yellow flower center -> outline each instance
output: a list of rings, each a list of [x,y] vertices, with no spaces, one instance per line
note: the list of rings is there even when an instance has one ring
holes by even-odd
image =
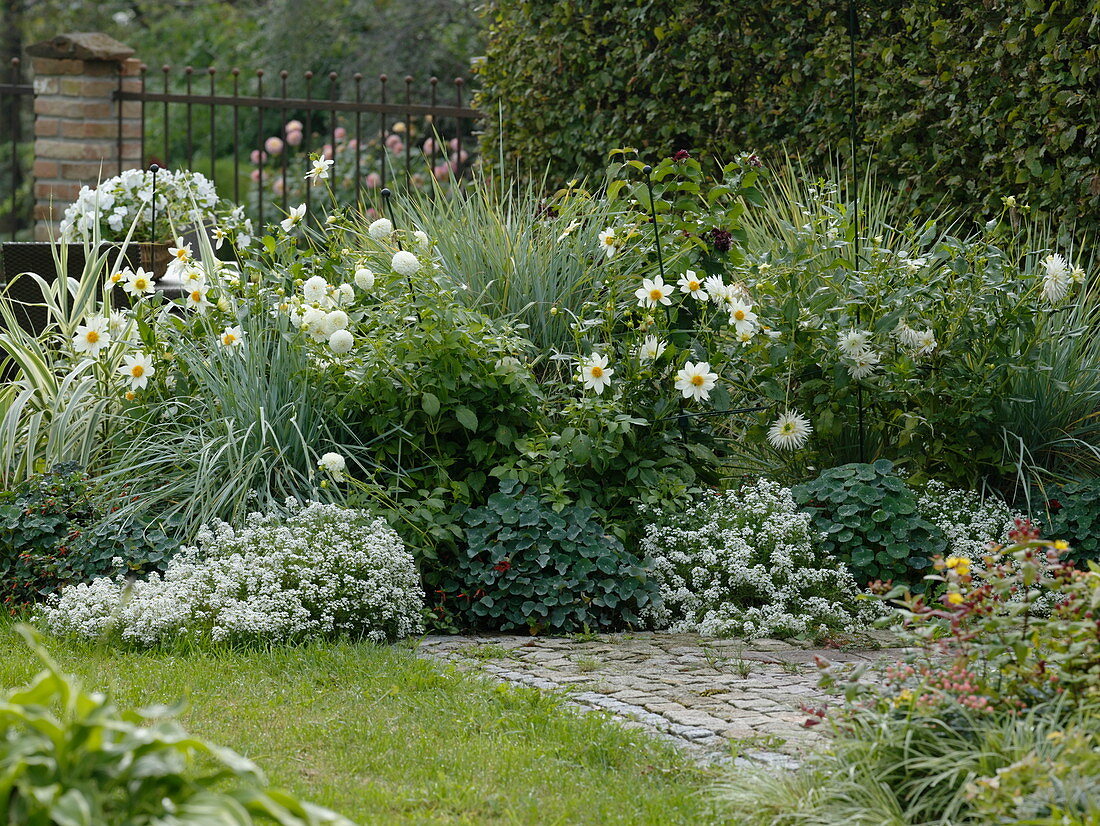
[[[601,378],[604,374],[603,368],[597,365],[592,365],[590,368],[590,375],[594,378]]]
[[[235,340],[236,342],[236,336],[231,333],[227,333],[222,337],[223,344],[227,346],[232,345]]]
[[[650,291],[650,299],[654,301],[659,301],[664,298],[663,290],[655,288]]]
[[[143,278],[135,279],[134,284],[136,290],[143,291],[147,288],[148,284],[147,280]]]
[[[191,293],[191,300],[196,303],[200,303],[202,299],[202,294],[200,290],[196,290]]]
[[[743,310],[738,309],[733,314],[735,319],[739,321],[744,320],[746,316]]]
[[[86,340],[89,344],[93,344],[97,343],[100,337],[99,333],[94,330],[89,330],[86,335]]]
[[[698,291],[700,288],[700,282],[693,280],[688,280],[688,287],[690,292]]]
[[[136,398],[136,394],[132,391],[126,391],[125,397],[127,401],[132,401]]]
[[[697,386],[703,385],[705,380],[703,376],[699,374],[696,374],[691,377],[690,381],[692,385]]]
[[[187,253],[186,249],[182,248],[178,248],[176,251],[176,257],[180,260],[185,260],[187,257]]]
[[[122,278],[122,272],[116,272],[110,276],[110,281],[117,284]]]
[[[785,422],[780,431],[782,435],[793,435],[795,428],[793,422]]]
[[[131,367],[131,373],[134,378],[141,377],[144,373],[144,368],[141,364],[136,364]]]

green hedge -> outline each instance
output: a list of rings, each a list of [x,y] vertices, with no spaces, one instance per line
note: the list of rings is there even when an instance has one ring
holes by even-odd
[[[539,174],[548,166],[554,182],[601,169],[608,149],[629,144],[657,156],[693,147],[727,155],[732,150],[753,149],[767,156],[784,149],[815,165],[849,153],[849,51],[847,2],[708,2],[704,0],[489,0],[485,6],[490,42],[479,66],[482,88],[478,104],[487,112],[486,157],[497,157],[502,142],[506,164]],[[861,2],[857,59],[862,136],[873,151],[879,173],[920,211],[939,203],[998,211],[1006,194],[1094,232],[1100,221],[1100,0],[945,2]]]

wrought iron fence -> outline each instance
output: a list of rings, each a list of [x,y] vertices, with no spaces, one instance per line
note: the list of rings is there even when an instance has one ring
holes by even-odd
[[[0,236],[6,236],[13,240],[33,227],[32,167],[30,126],[33,110],[33,86],[22,82],[21,65],[19,58],[13,58],[10,63],[7,82],[0,82],[0,134],[4,140],[0,151]]]
[[[311,71],[295,76],[285,70],[278,73],[274,84],[262,69],[248,77],[236,68],[229,70],[160,67],[158,79],[142,64],[137,89],[125,88],[121,71],[115,100],[140,104],[140,155],[145,166],[156,161],[161,167],[197,169],[208,173],[218,190],[241,204],[243,187],[250,207],[261,224],[279,208],[285,213],[293,200],[310,204],[318,195],[303,182],[310,154],[320,153],[333,162],[330,180],[337,198],[358,203],[389,185],[428,186],[461,178],[468,172],[476,146],[476,125],[482,114],[465,104],[465,79],[456,77],[447,87],[434,77],[418,84],[411,75],[396,83],[385,75],[370,83],[360,73],[343,79],[335,71],[319,79]],[[118,134],[119,158],[123,157],[124,127],[120,105]]]

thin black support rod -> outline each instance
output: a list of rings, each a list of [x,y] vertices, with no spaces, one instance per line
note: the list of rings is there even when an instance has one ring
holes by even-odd
[[[465,171],[462,154],[463,152],[463,117],[459,116],[456,120],[456,146],[454,164],[454,176],[456,180],[460,180]],[[463,97],[462,93],[464,82],[463,77],[455,77],[454,82],[456,97],[456,108],[463,109]]]
[[[258,222],[260,228],[264,227],[264,204],[265,198],[263,177],[264,129],[264,110],[261,106],[258,110],[258,128],[257,141],[259,145],[257,186],[258,196],[257,200]],[[256,70],[257,97],[263,100],[263,82],[264,70]]]
[[[354,181],[355,201],[357,210],[361,205],[361,146],[362,142],[361,113],[357,108],[355,114],[354,163],[355,161]],[[362,84],[363,74],[355,73],[354,78],[356,104],[361,103],[362,97]]]
[[[388,149],[386,145],[386,112],[380,111],[379,121],[380,125],[379,151],[380,161],[380,184],[385,189],[387,181]],[[388,76],[384,74],[379,75],[380,87],[380,101],[383,105],[386,104],[386,96]]]
[[[240,203],[240,171],[239,167],[240,161],[238,149],[240,145],[239,136],[239,107],[238,103],[239,93],[239,79],[240,69],[235,67],[230,70],[233,79],[232,94],[233,132],[233,187],[235,203]]]
[[[330,139],[329,145],[331,149],[331,158],[333,165],[330,169],[330,173],[332,177],[332,183],[334,191],[336,186],[337,168],[336,135],[337,123],[336,119],[338,115],[334,107],[330,113],[329,135]],[[332,71],[328,74],[329,80],[329,100],[335,102],[337,94],[337,86],[338,72]]]
[[[854,213],[853,264],[857,278],[861,268],[861,254],[860,187],[857,150],[858,128],[858,105],[856,75],[857,64],[856,51],[856,41],[858,34],[858,20],[855,0],[848,0],[849,26],[850,62],[849,66],[850,98],[850,142],[852,189],[852,200]],[[857,388],[857,402],[858,454],[860,463],[866,462],[865,411],[862,383]],[[860,308],[857,304],[857,324],[862,324]]]
[[[398,251],[403,250],[403,246],[401,242],[395,215],[390,207],[391,190],[384,187],[381,191],[382,198],[381,205],[382,217],[390,220],[394,230]],[[410,298],[415,296],[415,290],[410,274],[406,273],[406,278],[410,293]],[[422,321],[418,307],[415,311],[418,322]]]
[[[151,225],[151,232],[150,241],[156,241],[156,220],[157,216],[156,211],[157,185],[157,174],[160,168],[155,162],[148,167],[152,175],[151,192],[152,192],[151,201],[152,218]]]
[[[162,165],[166,168],[170,168],[170,164],[169,160],[170,150],[169,101],[169,75],[171,68],[168,64],[162,65],[163,83],[163,109],[162,114],[163,120],[162,124],[163,132],[163,152]]]
[[[310,157],[311,140],[313,129],[313,109],[307,109],[305,127],[303,131],[303,145],[304,157]],[[312,214],[311,193],[314,181],[310,181],[305,188],[306,220],[307,224]],[[304,74],[306,85],[306,101],[312,101],[312,86],[313,72],[307,70]]]
[[[209,146],[210,168],[211,173],[210,178],[216,189],[217,182],[216,157],[216,113],[214,104],[211,103],[209,107]],[[211,97],[214,97],[216,93],[216,84],[215,80],[216,72],[216,68],[211,65],[208,70]]]
[[[279,74],[281,85],[281,96],[283,103],[281,111],[281,124],[280,131],[283,142],[283,146],[281,154],[281,200],[283,212],[288,214],[288,200],[289,196],[287,190],[288,168],[288,148],[287,139],[289,134],[286,127],[288,120],[288,110],[285,105],[288,97],[288,80],[289,72],[283,68]]]
[[[404,154],[405,178],[406,192],[411,188],[411,148],[413,136],[412,121],[412,114],[407,110],[404,116],[405,133],[404,139]],[[413,77],[407,74],[404,79],[405,81],[405,100],[406,106],[411,105]]]
[[[645,181],[649,202],[651,221],[654,228],[655,245],[656,249],[659,273],[660,277],[664,282],[665,273],[663,263],[663,256],[661,247],[660,236],[651,182],[652,166],[646,165],[642,171],[645,177]]]
[[[192,89],[193,67],[187,65],[184,70],[185,77],[186,93],[188,100],[186,104],[186,125],[187,167],[189,171],[193,168],[193,104],[191,100],[193,93]]]

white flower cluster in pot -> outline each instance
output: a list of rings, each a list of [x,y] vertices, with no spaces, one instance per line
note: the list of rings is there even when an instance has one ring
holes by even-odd
[[[667,627],[677,633],[694,632],[712,636],[776,637],[853,631],[865,624],[877,609],[857,600],[860,592],[853,577],[840,561],[820,551],[821,536],[813,529],[810,515],[799,510],[789,489],[766,479],[739,489],[713,493],[677,513],[658,513],[656,522],[647,526],[641,549],[655,560],[654,576],[660,587],[664,605],[650,611],[648,618],[659,627]]]
[[[123,640],[149,645],[181,636],[200,639],[284,641],[345,634],[380,643],[422,632],[423,591],[413,559],[394,530],[382,518],[374,519],[365,512],[317,502],[300,504],[290,498],[283,513],[251,513],[239,530],[221,521],[200,529],[195,547],[183,547],[164,573],[130,583],[120,576],[67,587],[38,609],[38,621],[54,634],[92,638],[114,633]]]
[[[102,241],[119,241],[125,239],[136,220],[132,241],[158,241],[167,240],[179,233],[173,231],[203,224],[213,219],[218,203],[218,197],[213,183],[199,172],[160,170],[155,175],[155,204],[153,172],[139,169],[131,169],[100,183],[96,188],[83,187],[74,202],[66,210],[59,227],[62,240],[66,242],[90,241],[97,237]],[[154,216],[159,230],[153,227]]]
[[[948,541],[947,555],[976,560],[988,551],[991,544],[1005,544],[1017,518],[1024,518],[1022,514],[1014,513],[1006,503],[994,497],[984,498],[975,492],[947,488],[943,483],[932,480],[919,492],[917,505],[920,515],[939,529]]]

